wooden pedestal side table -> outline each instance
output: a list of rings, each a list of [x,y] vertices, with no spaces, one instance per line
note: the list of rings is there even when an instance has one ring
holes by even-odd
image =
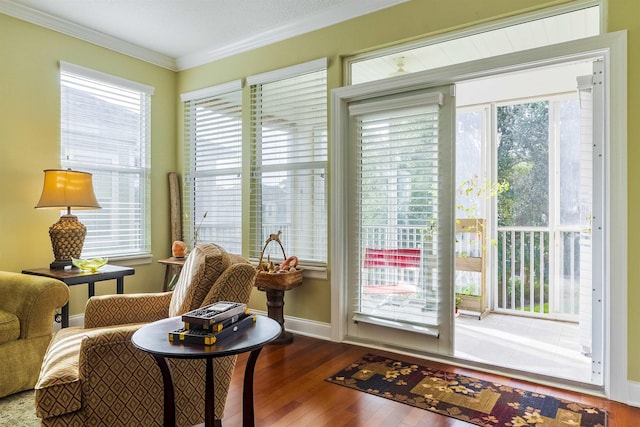
[[[179,275],[181,270],[184,265],[186,261],[185,257],[177,258],[179,257],[170,257],[170,258],[158,260],[158,263],[165,265],[165,272],[163,288],[163,292],[166,292],[168,290],[168,286],[174,274],[175,275]]]
[[[83,284],[88,284],[88,298],[95,296],[95,283],[101,281],[116,280],[116,291],[119,295],[124,293],[124,276],[135,274],[135,270],[130,267],[125,267],[106,264],[95,272],[85,271],[75,268],[57,270],[46,268],[27,269],[22,271],[23,274],[28,274],[47,277],[57,279],[63,282],[69,287],[74,285]],[[69,326],[69,304],[67,303],[62,308],[62,314],[61,327],[65,328]]]
[[[281,328],[279,323],[267,317],[258,315],[254,325],[224,338],[210,346],[195,344],[181,344],[169,342],[168,333],[185,326],[180,317],[174,317],[158,321],[144,326],[134,333],[132,340],[133,345],[139,349],[152,355],[161,370],[164,389],[164,427],[175,427],[175,400],[174,385],[166,358],[193,359],[206,359],[205,384],[205,427],[213,427],[215,420],[214,381],[214,372],[213,359],[242,353],[250,352],[245,369],[243,388],[243,427],[253,427],[255,422],[253,395],[253,381],[255,364],[263,346],[280,336]]]
[[[255,285],[260,291],[264,291],[266,293],[267,301],[267,310],[269,318],[276,320],[282,327],[282,331],[279,337],[271,343],[274,344],[290,344],[293,340],[293,334],[284,329],[284,314],[283,310],[284,306],[284,297],[285,291],[292,289],[301,285],[302,281],[300,280],[289,282],[276,283],[272,282],[262,282],[257,279]],[[300,278],[302,274],[300,271]]]

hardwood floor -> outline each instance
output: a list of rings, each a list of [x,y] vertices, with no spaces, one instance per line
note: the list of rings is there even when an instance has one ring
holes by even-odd
[[[471,426],[467,423],[389,400],[326,382],[327,378],[368,352],[368,348],[325,341],[296,335],[293,343],[288,345],[269,345],[262,350],[255,369],[254,397],[256,416],[256,426],[334,427],[345,426],[353,427],[400,426],[456,427]],[[490,380],[597,406],[609,410],[609,427],[629,427],[640,426],[640,409],[601,398],[549,387],[410,357],[372,349],[372,353],[385,355],[420,364],[426,364],[450,371]],[[238,359],[226,405],[223,427],[242,426],[242,381],[247,355],[241,355]]]

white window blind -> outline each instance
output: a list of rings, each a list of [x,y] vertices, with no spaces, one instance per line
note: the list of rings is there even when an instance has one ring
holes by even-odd
[[[326,60],[323,59],[282,70],[248,78],[248,82],[251,86],[251,113],[252,175],[250,203],[252,243],[250,255],[253,260],[259,258],[263,245],[270,234],[282,231],[281,239],[287,256],[295,255],[307,266],[325,266],[327,261],[327,105]],[[273,260],[282,259],[282,253],[278,245],[270,245],[267,255]]]
[[[61,62],[61,167],[93,173],[94,192],[103,209],[74,212],[85,225],[87,230],[82,256],[87,257],[105,256],[110,258],[148,256],[150,252],[150,208],[149,204],[150,136],[150,98],[154,91],[152,87],[67,63]]]
[[[229,252],[240,254],[242,250],[242,96],[240,80],[230,83],[183,95],[185,114],[185,168],[183,200],[183,206],[185,213],[185,239],[191,248],[195,243],[210,242],[219,244]]]
[[[443,238],[439,229],[441,210],[441,203],[446,202],[442,185],[442,159],[439,152],[452,144],[439,138],[439,110],[443,95],[438,92],[351,105],[349,111],[353,118],[356,146],[353,167],[355,172],[354,195],[358,212],[357,238],[353,250],[358,265],[353,282],[358,283],[351,295],[355,320],[437,336],[441,318],[441,298],[449,293],[443,290],[440,244]]]

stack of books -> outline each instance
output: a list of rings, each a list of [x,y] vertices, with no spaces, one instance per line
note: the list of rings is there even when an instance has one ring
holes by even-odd
[[[248,311],[246,304],[225,301],[221,301],[216,303],[193,310],[184,314],[181,319],[184,323],[184,328],[169,332],[169,341],[179,344],[186,343],[190,343],[206,345],[213,345],[218,341],[238,331],[253,325],[257,317]]]

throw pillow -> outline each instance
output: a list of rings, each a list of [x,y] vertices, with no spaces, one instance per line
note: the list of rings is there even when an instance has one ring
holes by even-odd
[[[199,244],[191,251],[186,260],[174,289],[169,309],[169,316],[177,316],[200,307],[204,299],[211,287],[222,273],[230,266],[230,258],[228,253],[220,246],[213,244]]]

